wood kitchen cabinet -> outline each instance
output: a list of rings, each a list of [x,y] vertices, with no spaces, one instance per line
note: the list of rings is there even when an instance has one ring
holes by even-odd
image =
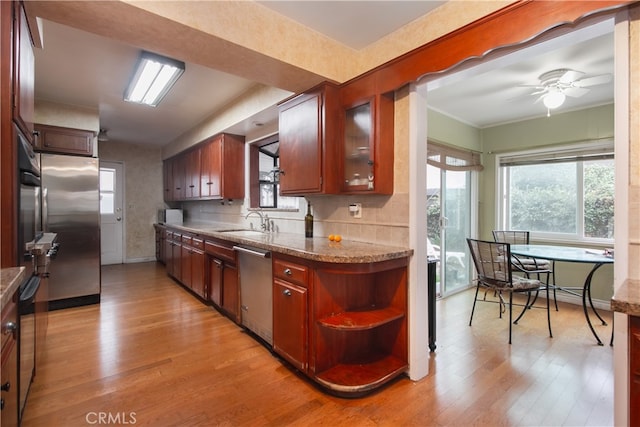
[[[274,255],[273,262],[273,350],[302,372],[306,371],[308,366],[308,295],[309,267],[283,257]]]
[[[205,265],[204,242],[201,237],[182,233],[180,257],[181,275],[179,280],[182,284],[203,299],[207,298],[205,284]]]
[[[165,254],[166,250],[166,227],[158,224],[154,224],[155,234],[155,250],[156,260],[161,263],[165,264],[166,260]]]
[[[290,196],[313,194],[336,194],[339,190],[339,175],[335,172],[339,165],[338,160],[340,140],[340,103],[338,87],[327,82],[287,100],[279,105],[280,194]]]
[[[393,176],[394,154],[393,134],[394,130],[394,104],[393,93],[387,94],[377,94],[369,98],[356,100],[345,99],[347,91],[343,96],[343,101],[348,100],[349,104],[344,109],[343,117],[344,121],[344,132],[342,140],[342,154],[341,159],[342,171],[341,194],[364,194],[368,193],[383,194],[393,194]]]
[[[635,426],[640,425],[640,317],[633,316],[629,316],[629,391],[629,426]]]
[[[165,202],[191,200],[238,199],[244,198],[244,137],[230,134],[220,134],[208,139],[189,150],[164,161],[163,166],[163,176],[164,198]]]
[[[35,124],[35,130],[36,134],[35,141],[35,147],[36,151],[87,156],[92,156],[94,153],[94,143],[95,133],[91,131],[39,124]]]
[[[1,314],[2,322],[1,341],[2,339],[1,354],[1,389],[0,393],[1,405],[1,411],[0,424],[4,427],[19,426],[18,379],[18,346],[17,342],[18,328],[18,319],[17,308],[18,292],[16,291],[9,302],[4,307]]]
[[[208,269],[209,273],[208,294],[208,300],[221,310],[236,323],[240,324],[240,290],[239,285],[236,253],[233,248],[233,243],[215,239],[205,240],[205,252],[208,257]]]
[[[14,26],[13,30],[14,56],[15,60],[13,64],[14,68],[13,73],[14,77],[13,82],[13,119],[29,141],[33,144],[34,120],[35,69],[35,60],[33,48],[33,41],[27,18],[22,2],[13,1]]]
[[[202,199],[244,199],[244,174],[245,140],[243,136],[228,134],[220,134],[206,141],[201,146],[201,167],[200,182]]]
[[[357,396],[373,390],[404,372],[408,366],[407,291],[407,258],[391,260],[368,264],[342,264],[320,263],[315,268],[310,325],[313,345],[309,373],[317,382],[338,395]]]
[[[166,242],[165,251],[167,274],[180,282],[182,281],[182,234],[176,231],[168,230],[166,234]]]
[[[190,151],[185,154],[185,166],[184,170],[185,176],[185,192],[184,199],[198,199],[201,195],[200,186],[201,164],[201,150],[198,148]]]

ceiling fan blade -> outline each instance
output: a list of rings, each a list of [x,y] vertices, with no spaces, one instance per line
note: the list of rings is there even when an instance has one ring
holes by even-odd
[[[578,80],[574,82],[573,81],[573,85],[580,88],[593,86],[601,84],[609,83],[612,79],[612,74],[605,74]]]
[[[570,83],[575,81],[579,79],[585,73],[573,70],[568,70],[559,78],[559,82],[564,83]]]
[[[577,98],[582,96],[589,92],[589,89],[579,87],[575,87],[573,86],[563,90],[563,91],[566,95],[570,97]]]

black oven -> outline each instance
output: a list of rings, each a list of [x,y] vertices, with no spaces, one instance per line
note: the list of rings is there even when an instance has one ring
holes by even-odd
[[[19,325],[19,368],[19,410],[21,415],[25,404],[27,394],[35,371],[36,329],[35,299],[40,287],[41,278],[37,273],[37,258],[30,248],[39,240],[42,234],[40,199],[40,168],[38,157],[34,152],[32,147],[17,127],[14,127],[18,149],[18,169],[20,188],[18,212],[18,245],[16,249],[19,257],[20,265],[25,267],[26,271],[25,280],[20,286],[18,312],[20,318]]]

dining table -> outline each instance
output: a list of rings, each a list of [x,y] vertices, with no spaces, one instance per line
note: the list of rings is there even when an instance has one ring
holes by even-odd
[[[604,265],[614,263],[613,251],[597,249],[592,249],[568,246],[548,245],[531,244],[525,245],[517,245],[511,244],[511,254],[517,256],[551,261],[554,281],[551,285],[558,290],[567,292],[582,298],[582,306],[587,323],[599,346],[603,344],[592,324],[589,313],[589,307],[602,323],[602,325],[607,325],[606,321],[600,315],[594,306],[591,294],[591,287],[592,279],[597,270]],[[563,262],[589,264],[593,265],[581,287],[576,287],[558,286],[555,282],[555,262]]]

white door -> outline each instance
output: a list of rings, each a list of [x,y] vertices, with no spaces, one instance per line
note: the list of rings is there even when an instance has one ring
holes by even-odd
[[[100,202],[101,224],[101,265],[122,264],[124,259],[123,252],[123,237],[124,217],[123,212],[124,168],[122,163],[101,161],[100,164]]]

